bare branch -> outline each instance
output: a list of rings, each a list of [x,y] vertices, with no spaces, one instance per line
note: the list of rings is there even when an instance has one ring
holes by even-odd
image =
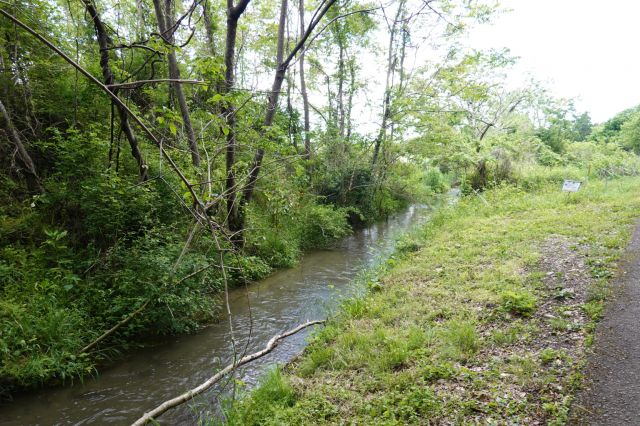
[[[186,84],[199,85],[204,85],[208,84],[204,81],[186,79],[182,79],[162,78],[164,79],[142,80],[134,81],[130,82],[113,84],[109,84],[106,86],[110,89],[124,89],[137,88],[145,84],[166,83]]]
[[[317,320],[302,324],[282,334],[272,337],[264,348],[260,351],[245,356],[236,362],[228,365],[213,376],[198,386],[174,398],[164,402],[152,410],[146,413],[132,424],[132,426],[139,426],[151,421],[167,411],[180,405],[192,399],[196,396],[202,393],[218,382],[229,373],[234,371],[239,367],[264,356],[274,350],[283,339],[299,332],[311,326],[325,323],[325,320]]]
[[[151,299],[147,299],[144,304],[110,329],[105,332],[99,337],[91,343],[84,347],[80,352],[81,354],[87,352],[93,348],[102,341],[108,337],[121,327],[125,325],[130,322],[133,318],[143,311],[149,303]]]

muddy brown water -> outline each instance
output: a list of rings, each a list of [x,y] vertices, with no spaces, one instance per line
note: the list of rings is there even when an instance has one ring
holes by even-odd
[[[18,396],[11,402],[0,405],[0,425],[120,425],[129,424],[160,403],[198,385],[232,360],[228,317],[192,335],[168,337],[159,344],[133,352],[113,366],[102,370],[98,376],[73,386],[43,390]],[[332,249],[307,253],[297,267],[279,271],[268,278],[242,289],[233,290],[230,295],[232,318],[237,347],[250,353],[263,348],[270,338],[308,320],[324,318],[339,305],[341,299],[362,291],[353,282],[358,273],[388,257],[400,236],[429,217],[431,209],[426,206],[411,206],[407,210],[388,219],[356,232]],[[287,339],[270,354],[254,362],[235,374],[234,381],[242,389],[251,389],[270,366],[287,362],[300,353],[306,344],[307,330]],[[197,424],[202,417],[219,407],[219,401],[228,397],[231,387],[229,381],[224,388],[215,388],[190,403],[166,413],[158,419],[161,424]]]

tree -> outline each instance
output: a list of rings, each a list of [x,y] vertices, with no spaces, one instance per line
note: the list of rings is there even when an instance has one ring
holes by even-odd
[[[190,116],[189,110],[180,80],[180,69],[177,61],[175,49],[175,34],[178,28],[174,18],[174,9],[175,3],[171,0],[165,0],[164,6],[161,0],[153,0],[156,17],[161,38],[168,46],[167,59],[168,63],[169,77],[172,81],[171,83],[180,111],[187,136],[188,144],[191,154],[193,165],[199,168],[201,160],[198,145]]]
[[[305,157],[308,161],[311,157],[310,122],[310,112],[305,73],[305,46],[303,46],[299,59],[299,67],[300,89],[303,103],[304,121],[304,143]],[[298,7],[299,13],[300,35],[304,34],[305,28],[305,19],[304,21],[305,9],[304,0],[299,0]]]
[[[116,83],[115,78],[110,65],[110,40],[106,28],[100,18],[96,9],[91,0],[82,0],[85,6],[88,15],[93,23],[97,37],[98,44],[100,52],[100,63],[105,85],[109,87]],[[120,127],[128,141],[131,149],[132,154],[138,164],[140,181],[144,181],[148,179],[148,167],[139,146],[137,138],[129,122],[129,116],[125,109],[120,105],[114,105],[118,112]],[[118,88],[111,90],[114,95],[118,96]]]

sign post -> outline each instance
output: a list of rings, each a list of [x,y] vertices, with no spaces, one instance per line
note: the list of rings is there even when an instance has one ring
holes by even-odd
[[[578,192],[581,186],[581,181],[564,180],[562,188],[562,191],[565,192],[569,193],[574,192]]]

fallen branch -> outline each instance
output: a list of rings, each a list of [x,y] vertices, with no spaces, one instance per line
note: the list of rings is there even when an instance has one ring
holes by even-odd
[[[230,364],[210,378],[198,386],[172,399],[166,401],[152,410],[146,413],[132,424],[132,426],[138,426],[143,425],[167,411],[189,400],[202,393],[221,380],[226,375],[239,367],[263,356],[274,350],[277,347],[281,340],[295,334],[304,329],[317,324],[323,324],[325,320],[317,320],[302,324],[291,330],[271,338],[263,350],[245,356],[233,364]]]
[[[90,350],[103,340],[115,332],[116,330],[125,325],[129,322],[137,315],[144,310],[151,300],[149,298],[144,304],[110,329],[106,331],[99,337],[91,343],[83,348],[80,352],[81,354],[89,351]]]

